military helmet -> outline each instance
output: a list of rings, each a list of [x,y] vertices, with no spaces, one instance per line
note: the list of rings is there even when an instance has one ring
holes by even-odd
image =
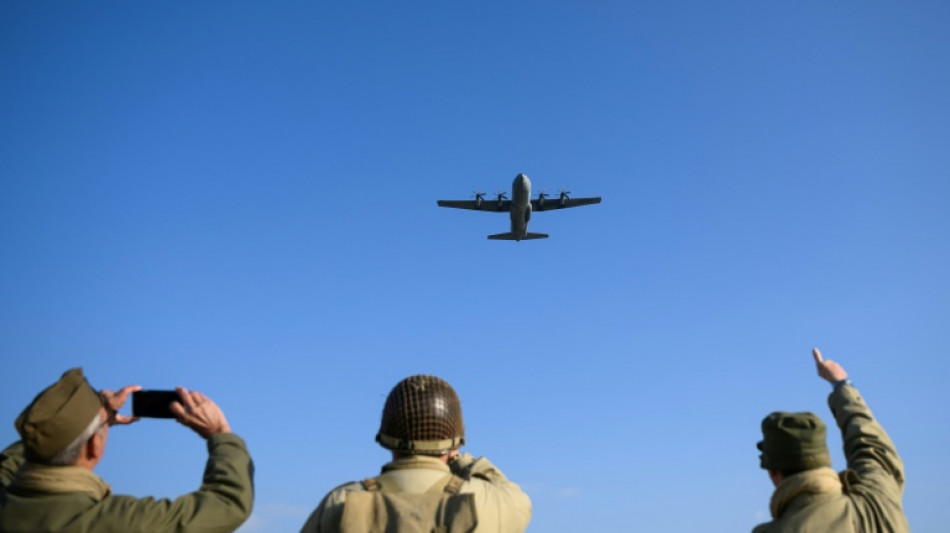
[[[440,456],[465,444],[463,420],[459,398],[453,388],[445,381],[438,377],[426,375],[415,375],[400,381],[388,395],[383,411],[379,431],[376,436],[376,441],[385,448],[402,453]]]

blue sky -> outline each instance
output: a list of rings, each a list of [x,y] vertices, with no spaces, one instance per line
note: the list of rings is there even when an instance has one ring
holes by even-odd
[[[940,532],[950,436],[947,424],[950,191],[950,7],[944,2],[489,2],[467,7],[449,3],[319,2],[0,3],[0,348],[5,371],[0,438],[14,441],[13,419],[35,394],[71,366],[83,365],[94,386],[192,387],[217,400],[258,464],[256,513],[241,531],[295,532],[325,493],[339,483],[375,474],[387,455],[373,440],[385,395],[399,379],[420,372],[449,379],[463,399],[470,453],[487,456],[528,492],[535,506],[531,531],[743,531],[766,519],[771,485],[756,461],[760,419],[771,410],[811,410],[826,416],[827,386],[816,377],[809,352],[813,345],[843,364],[899,447],[908,471],[904,504],[914,532]],[[96,471],[120,493],[171,497],[197,488],[206,452],[199,438],[171,422],[147,420],[111,434],[107,458]],[[600,206],[534,215],[530,228],[551,238],[517,243],[488,241],[485,235],[507,231],[506,216],[437,208],[436,199],[465,199],[474,190],[507,190],[518,172],[529,174],[535,188],[604,198]],[[829,440],[837,468],[844,468],[839,436]]]

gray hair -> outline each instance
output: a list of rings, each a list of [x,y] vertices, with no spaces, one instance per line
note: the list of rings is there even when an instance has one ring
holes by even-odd
[[[104,427],[102,414],[100,411],[79,436],[65,448],[48,460],[47,464],[57,466],[69,466],[74,465],[79,458],[82,449],[84,445],[93,435]]]

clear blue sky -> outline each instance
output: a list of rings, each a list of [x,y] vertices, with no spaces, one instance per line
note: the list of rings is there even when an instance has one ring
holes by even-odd
[[[896,442],[907,466],[906,510],[915,533],[945,531],[946,480],[950,475],[947,387],[950,349],[950,4],[938,1],[888,2],[489,2],[467,7],[445,2],[7,2],[0,4],[0,349],[3,365],[1,440],[14,441],[13,419],[37,392],[71,366],[82,365],[96,387],[196,388],[216,400],[248,443],[258,468],[256,511],[242,532],[293,532],[334,485],[375,474],[387,455],[373,440],[386,393],[405,375],[432,372],[451,381],[462,397],[471,453],[488,456],[531,495],[535,514],[529,531],[745,531],[766,518],[771,485],[756,461],[760,419],[771,410],[813,410],[827,417],[827,385],[816,378],[809,352],[813,345],[844,365]],[[175,496],[198,487],[205,454],[201,440],[172,422],[147,420],[112,433],[105,461],[96,471],[121,494]],[[552,238],[518,243],[487,241],[485,235],[507,231],[506,216],[437,208],[436,199],[464,199],[474,190],[507,189],[519,171],[550,192],[566,185],[577,196],[603,196],[602,205],[534,216],[530,228]],[[844,468],[839,436],[830,437],[836,467]]]

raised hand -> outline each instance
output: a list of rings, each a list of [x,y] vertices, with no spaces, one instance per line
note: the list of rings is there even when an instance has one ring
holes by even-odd
[[[831,360],[825,360],[818,349],[814,348],[812,353],[817,367],[818,374],[820,377],[833,384],[845,380],[848,376],[846,371],[837,363]]]
[[[230,427],[221,409],[211,400],[200,392],[194,391],[189,391],[183,387],[176,387],[176,390],[181,398],[181,402],[173,402],[170,407],[178,422],[192,429],[202,437],[206,439],[216,434],[230,432]]]
[[[139,420],[139,418],[127,415],[121,415],[118,412],[123,406],[132,392],[141,390],[141,387],[137,385],[129,385],[116,392],[109,390],[102,390],[98,393],[103,402],[103,407],[107,410],[109,417],[108,421],[109,425],[123,425],[130,424]]]

